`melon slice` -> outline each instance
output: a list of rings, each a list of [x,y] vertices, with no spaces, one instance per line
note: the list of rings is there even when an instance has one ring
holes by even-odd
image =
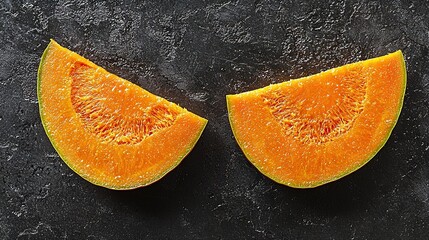
[[[382,147],[389,137],[401,111],[406,85],[406,68],[401,50],[388,55],[335,68],[315,75],[268,86],[260,89],[234,95],[227,95],[227,103],[230,123],[236,140],[246,156],[260,172],[279,183],[298,188],[312,188],[336,180],[360,168],[372,158]]]
[[[50,140],[64,162],[73,170],[85,179],[94,184],[112,189],[132,189],[150,184],[158,180],[179,164],[195,145],[206,125],[206,120],[160,97],[156,96],[128,81],[110,73],[79,55],[62,47],[52,39],[42,57],[39,68],[38,77],[38,94],[40,114],[44,128]]]

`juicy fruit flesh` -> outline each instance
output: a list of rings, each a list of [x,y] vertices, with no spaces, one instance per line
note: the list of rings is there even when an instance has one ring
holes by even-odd
[[[229,117],[234,136],[248,159],[265,175],[278,182],[293,187],[304,188],[315,187],[338,179],[358,169],[370,160],[386,142],[398,118],[402,106],[406,83],[405,65],[401,51],[399,51],[385,56],[347,65],[307,77],[272,85],[249,92],[227,96]]]
[[[46,132],[50,140],[62,159],[68,166],[85,179],[94,184],[113,189],[130,189],[148,185],[158,180],[178,165],[195,145],[206,125],[206,120],[160,97],[156,96],[124,79],[110,73],[79,55],[51,41],[44,53],[39,67],[38,78],[38,95],[41,119]]]
[[[167,107],[162,103],[144,107],[138,104],[142,102],[130,102],[126,108],[119,105],[114,94],[122,94],[125,98],[129,95],[133,95],[138,93],[132,93],[133,88],[123,87],[120,81],[116,78],[106,81],[106,76],[97,72],[95,68],[80,62],[76,62],[72,68],[70,73],[72,80],[71,98],[74,109],[81,119],[87,129],[97,135],[104,142],[114,142],[118,144],[135,144],[139,143],[148,137],[163,129],[167,128],[173,124],[180,112],[179,110]]]
[[[348,70],[349,74],[343,77],[340,83],[333,74],[326,76],[323,82],[315,81],[307,81],[304,88],[302,83],[297,86],[299,90],[295,88],[286,88],[260,94],[263,100],[276,120],[283,128],[285,134],[293,137],[304,143],[311,144],[320,144],[334,139],[346,133],[352,128],[353,124],[360,113],[362,113],[366,96],[368,72],[362,72],[359,66],[354,66]],[[309,95],[313,95],[311,99],[306,98]]]

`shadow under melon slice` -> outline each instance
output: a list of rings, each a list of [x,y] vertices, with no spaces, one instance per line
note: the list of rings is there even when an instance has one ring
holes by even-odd
[[[62,47],[52,39],[41,58],[38,74],[38,94],[40,114],[44,128],[51,142],[65,163],[78,174],[91,183],[111,189],[132,189],[150,184],[158,180],[179,164],[195,145],[208,121],[160,97],[154,95],[136,85],[105,70],[79,55]]]
[[[260,89],[234,95],[228,95],[227,100],[229,119],[236,140],[250,162],[265,175],[279,183],[298,188],[312,188],[336,180],[358,169],[370,160],[382,147],[389,137],[397,121],[402,107],[406,84],[406,71],[405,64],[401,50],[388,55],[335,68],[315,75],[268,86]]]

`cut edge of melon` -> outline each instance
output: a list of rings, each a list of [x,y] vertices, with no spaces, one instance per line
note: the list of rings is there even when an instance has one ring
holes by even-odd
[[[95,185],[103,187],[114,190],[131,190],[150,185],[160,180],[164,177],[174,169],[188,156],[195,146],[203,133],[208,121],[207,119],[200,117],[203,122],[203,124],[195,138],[192,142],[185,147],[186,151],[180,156],[179,155],[177,159],[172,166],[161,173],[155,178],[151,179],[148,181],[144,182],[144,181],[134,185],[124,186],[119,187],[101,183],[99,183],[95,181],[91,181],[87,178],[76,172],[74,168],[71,168],[69,162],[65,160],[64,161],[70,168],[80,176],[89,182],[90,182]]]
[[[114,190],[130,190],[139,188],[147,186],[160,180],[180,164],[185,158],[192,150],[195,146],[203,133],[206,126],[208,122],[208,120],[200,116],[193,114],[201,119],[202,125],[199,131],[196,135],[195,139],[184,148],[185,150],[177,159],[172,165],[172,166],[161,173],[157,177],[147,180],[149,181],[143,181],[137,184],[126,186],[114,186],[109,184],[105,184],[98,181],[80,173],[70,162],[61,152],[57,146],[55,142],[47,130],[45,120],[42,113],[43,110],[42,105],[42,101],[40,89],[41,79],[41,74],[43,70],[43,64],[48,53],[52,45],[55,44],[62,48],[65,48],[59,45],[55,40],[51,39],[48,45],[45,49],[40,59],[37,76],[37,94],[39,109],[39,113],[44,131],[53,147],[59,156],[63,161],[71,170],[82,178],[94,185]]]
[[[264,175],[274,181],[280,184],[288,186],[294,188],[303,189],[314,188],[328,183],[333,182],[350,174],[356,171],[366,165],[369,161],[375,157],[375,156],[387,142],[391,135],[398,121],[400,115],[402,111],[405,96],[407,81],[407,74],[405,60],[402,51],[398,49],[398,51],[378,57],[370,59],[358,61],[353,63],[346,64],[341,66],[326,70],[319,73],[295,79],[287,80],[290,81],[299,81],[306,78],[337,68],[366,61],[388,56],[389,55],[398,54],[401,62],[403,71],[402,85],[402,93],[400,101],[399,108],[395,117],[392,127],[384,139],[381,141],[379,146],[360,164],[355,167],[348,170],[330,179],[302,184],[290,182],[286,182],[279,179],[275,176],[263,170],[259,167],[255,165],[251,159],[252,159],[242,146],[243,146],[240,140],[237,136],[233,121],[233,116],[230,105],[231,105],[231,99],[239,95],[244,94],[255,94],[259,92],[263,91],[273,85],[279,85],[284,83],[288,81],[286,81],[266,86],[261,88],[240,93],[236,94],[230,94],[226,95],[226,100],[228,115],[228,117],[232,132],[240,148],[249,162],[255,167]]]
[[[203,123],[203,124],[195,138],[193,142],[191,142],[185,149],[187,150],[180,156],[179,156],[172,166],[160,174],[155,178],[154,178],[149,181],[143,182],[136,185],[132,185],[119,188],[115,187],[98,184],[94,184],[96,185],[109,188],[109,189],[118,190],[130,190],[135,189],[153,184],[161,179],[178,166],[189,154],[193,149],[197,143],[201,136],[208,122],[208,120],[204,118],[200,117],[202,119]]]

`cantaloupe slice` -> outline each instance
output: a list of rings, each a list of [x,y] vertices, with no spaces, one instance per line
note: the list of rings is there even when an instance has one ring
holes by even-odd
[[[406,85],[406,70],[402,53],[398,51],[388,55],[347,65],[307,77],[272,85],[252,91],[227,96],[227,101],[230,123],[237,142],[251,163],[265,175],[279,183],[298,188],[306,188],[315,187],[338,179],[358,169],[370,160],[382,147],[389,137],[401,111]]]
[[[38,77],[38,94],[40,113],[43,125],[50,140],[60,156],[68,166],[85,179],[94,184],[113,189],[131,189],[147,185],[158,180],[179,164],[184,157],[190,152],[199,138],[208,121],[160,97],[156,96],[128,81],[108,72],[95,64],[51,40],[42,57],[39,68]]]

